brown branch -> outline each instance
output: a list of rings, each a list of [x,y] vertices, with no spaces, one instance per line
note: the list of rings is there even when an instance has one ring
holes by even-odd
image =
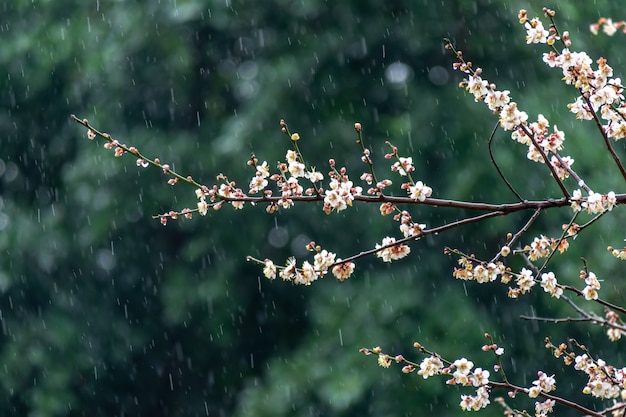
[[[598,413],[572,401],[544,392],[540,392],[539,396],[543,398],[552,400],[557,403],[576,410],[587,415],[595,417],[604,417],[603,414]],[[500,388],[516,392],[521,392],[526,393],[527,389],[507,382],[507,383],[492,382],[490,381],[488,386],[495,388]]]
[[[590,318],[583,318],[585,317],[577,318],[550,318],[546,317],[532,316],[520,315],[520,319],[531,321],[537,321],[554,323],[573,322],[590,322],[594,323],[599,324],[597,320]]]
[[[456,221],[446,225],[424,230],[419,235],[411,236],[397,240],[395,242],[372,249],[355,254],[332,265],[333,266],[349,262],[367,256],[374,254],[382,250],[412,241],[417,240],[426,235],[433,234],[437,234],[449,229],[457,227],[462,225],[479,222],[489,218],[504,215],[507,213],[496,211],[473,217]]]
[[[598,298],[599,299],[593,300],[599,304],[609,308],[610,309],[617,311],[623,314],[626,314],[626,308],[616,305],[602,299]],[[562,288],[571,291],[575,293],[579,296],[584,297],[584,295],[582,291],[575,287],[568,285],[562,285]]]
[[[150,165],[160,169],[166,174],[195,187],[196,188],[202,188],[202,185],[193,180],[190,176],[185,177],[177,173],[167,165],[162,164],[157,159],[153,160],[140,153],[137,149],[118,142],[117,140],[107,133],[101,132],[90,125],[87,119],[80,119],[71,113],[70,118],[76,122],[86,127],[96,135],[106,140],[111,143],[115,143],[115,146],[136,157],[143,160]]]
[[[524,225],[523,227],[518,230],[515,235],[511,237],[511,239],[507,242],[507,246],[511,247],[528,229],[532,224],[537,219],[541,212],[542,208],[537,208],[533,214],[529,219]],[[499,252],[490,262],[495,263],[501,256],[501,252]]]

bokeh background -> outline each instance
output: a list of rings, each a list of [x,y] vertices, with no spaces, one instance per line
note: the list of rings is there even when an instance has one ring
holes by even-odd
[[[162,226],[151,215],[196,204],[193,190],[182,185],[170,187],[161,172],[136,168],[133,158],[116,159],[97,142],[88,142],[84,129],[69,120],[71,112],[208,185],[221,171],[244,186],[252,173],[245,163],[251,152],[273,164],[283,158],[288,144],[277,123],[283,117],[302,138],[300,145],[308,161],[324,171],[331,156],[356,179],[363,172],[352,124],[361,122],[382,176],[389,170],[384,142],[389,139],[416,162],[415,176],[432,185],[436,197],[489,202],[514,202],[488,161],[487,140],[497,119],[457,87],[461,75],[450,71],[454,58],[443,49],[442,38],[451,38],[469,59],[485,69],[484,77],[507,89],[533,120],[541,112],[567,134],[567,152],[576,159],[575,168],[596,191],[620,190],[620,179],[592,125],[577,121],[564,107],[576,94],[540,61],[546,46],[527,45],[516,15],[521,6],[536,16],[544,5],[556,7],[559,25],[571,33],[575,49],[606,57],[619,74],[624,63],[623,35],[592,37],[587,27],[601,16],[625,18],[620,2],[364,0],[265,0],[58,1],[0,0],[0,416],[458,416],[461,390],[394,369],[384,370],[357,349],[376,346],[419,359],[411,344],[417,340],[451,359],[470,355],[477,365],[489,368],[493,357],[479,350],[487,331],[506,349],[505,366],[512,381],[528,386],[539,369],[560,375],[559,392],[594,408],[603,405],[579,394],[586,379],[554,360],[543,347],[543,337],[551,334],[556,342],[575,336],[608,360],[624,365],[623,343],[609,343],[597,327],[521,322],[519,314],[567,317],[575,312],[538,292],[517,300],[506,299],[506,286],[455,282],[451,275],[454,261],[441,253],[446,245],[487,257],[531,215],[525,213],[462,228],[412,244],[412,256],[389,266],[375,259],[360,260],[355,276],[342,284],[329,277],[306,288],[264,280],[259,267],[245,262],[246,254],[281,261],[289,255],[305,256],[302,246],[312,239],[343,257],[371,248],[386,235],[397,235],[397,225],[366,205],[326,217],[318,207],[302,205],[270,216],[259,206],[236,212],[228,207],[209,216]],[[579,284],[580,255],[603,281],[604,296],[614,303],[624,303],[623,266],[605,251],[623,240],[623,214],[617,209],[582,235],[565,256],[556,257],[551,268],[564,283]],[[526,151],[499,132],[493,150],[507,176],[528,200],[560,196],[544,168],[525,159]],[[413,217],[431,227],[462,218],[469,213],[414,206]],[[545,212],[525,240],[541,232],[557,237],[570,212]],[[482,415],[502,415],[500,407],[492,404]],[[518,398],[517,407],[533,409],[533,402]],[[577,415],[560,407],[558,415]]]

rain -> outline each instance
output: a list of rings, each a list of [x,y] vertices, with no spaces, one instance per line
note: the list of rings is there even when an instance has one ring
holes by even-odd
[[[543,115],[567,135],[566,150],[574,157],[576,170],[598,192],[619,191],[620,176],[593,123],[579,121],[566,107],[579,93],[541,60],[548,45],[527,45],[525,27],[519,24],[518,7],[528,9],[529,16],[544,16],[536,3],[499,0],[402,1],[364,0],[173,0],[153,2],[14,1],[0,2],[0,58],[4,70],[0,98],[0,326],[0,415],[43,417],[70,416],[460,416],[460,395],[474,395],[476,388],[446,386],[446,377],[425,379],[393,362],[388,370],[358,350],[380,348],[419,364],[425,356],[415,342],[451,361],[466,357],[495,376],[493,352],[483,352],[486,332],[505,350],[500,363],[510,381],[529,388],[540,369],[562,381],[559,394],[600,411],[605,404],[581,393],[586,381],[544,347],[548,334],[555,345],[573,338],[589,344],[594,354],[623,367],[624,356],[599,325],[521,320],[520,317],[576,317],[568,303],[548,297],[539,286],[515,300],[506,296],[510,284],[461,281],[452,276],[461,253],[490,261],[512,234],[525,227],[534,211],[526,210],[446,229],[446,225],[483,213],[444,205],[403,204],[415,223],[442,230],[408,242],[409,255],[386,263],[372,250],[387,237],[404,238],[393,215],[381,216],[380,200],[357,199],[344,209],[325,213],[323,199],[333,172],[330,159],[367,195],[365,148],[378,180],[390,180],[384,195],[406,197],[407,189],[389,154],[412,158],[411,179],[432,187],[432,198],[477,203],[518,204],[513,188],[527,201],[558,199],[563,195],[545,165],[528,160],[526,148],[495,127],[499,118],[459,85],[466,76],[452,68],[457,59],[443,44],[447,38],[499,89],[507,90],[532,121]],[[317,171],[324,177],[318,197],[269,211],[267,200],[238,207],[227,202],[199,213],[195,182],[210,187],[234,183],[245,192],[263,162],[287,184],[287,153],[296,143],[307,172]],[[610,303],[624,306],[623,266],[605,248],[623,245],[619,206],[551,259],[549,269],[565,284],[584,288],[580,269],[594,270]],[[626,20],[619,4],[561,4],[551,1],[559,27],[568,31],[576,49],[608,60],[618,77],[625,59],[620,31],[613,38],[589,33],[589,26],[603,16]],[[309,286],[265,277],[263,263],[270,259],[281,269],[293,255],[300,266],[324,249],[342,259],[358,255],[350,278],[340,282],[330,270]],[[559,237],[572,216],[569,207],[543,211],[517,243],[521,249],[542,234]],[[502,391],[482,413],[502,416],[503,409],[494,400]],[[534,400],[512,401],[511,407],[533,410]],[[512,256],[506,260],[515,272],[528,265]],[[602,318],[606,312],[599,304],[584,306]],[[116,150],[119,144],[136,150],[147,158]],[[272,179],[266,189],[279,197],[281,190]],[[622,142],[613,143],[619,157],[625,155]],[[303,189],[318,186],[301,176]],[[575,415],[563,407],[554,414]],[[99,133],[87,132],[83,119]]]

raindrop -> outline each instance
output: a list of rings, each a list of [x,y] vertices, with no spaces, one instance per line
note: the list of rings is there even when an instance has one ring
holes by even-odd
[[[4,293],[9,287],[11,282],[9,276],[6,274],[2,272],[0,272],[0,292]]]
[[[409,80],[412,75],[412,71],[410,67],[406,64],[401,62],[396,62],[388,66],[385,72],[385,76],[387,80],[393,84],[399,85],[404,84]]]
[[[217,69],[218,70],[218,74],[223,77],[232,77],[233,75],[236,71],[236,64],[233,60],[229,59],[225,59],[220,62]]]
[[[286,228],[279,226],[274,227],[276,228],[271,229],[268,235],[268,243],[272,246],[276,248],[282,248],[287,244],[289,236],[288,230]]]
[[[96,262],[100,268],[108,272],[114,268],[116,264],[115,258],[110,250],[104,249],[100,249],[96,254]]]
[[[258,83],[254,81],[245,81],[236,86],[235,92],[236,96],[241,100],[249,99],[253,97],[257,94],[258,90]]]
[[[435,66],[429,69],[428,76],[429,80],[435,85],[440,86],[446,85],[450,77],[448,70],[441,66]]]
[[[0,213],[0,231],[6,229],[10,222],[10,220],[9,216],[5,213]]]
[[[253,61],[245,61],[238,67],[238,75],[240,79],[248,81],[256,78],[258,74],[258,65]]]
[[[18,168],[16,164],[10,161],[6,163],[6,168],[4,169],[3,176],[6,182],[11,182],[17,178],[18,172]]]

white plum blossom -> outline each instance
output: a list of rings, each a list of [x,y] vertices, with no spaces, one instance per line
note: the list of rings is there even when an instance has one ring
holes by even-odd
[[[275,265],[271,260],[267,259],[266,259],[264,263],[263,273],[265,277],[272,280],[276,278],[277,274],[277,269]]]
[[[559,298],[563,293],[563,289],[558,285],[557,281],[553,272],[549,272],[541,274],[541,286],[545,292],[549,293],[552,297]]]
[[[326,212],[329,213],[333,210],[337,212],[344,210],[349,206],[351,206],[355,195],[361,195],[362,191],[362,187],[354,187],[352,181],[340,181],[335,178],[333,178],[330,183],[330,189],[325,190],[325,194],[324,203]]]
[[[427,198],[432,195],[432,188],[428,186],[421,181],[417,181],[414,185],[411,185],[408,189],[408,193],[411,198],[423,202]]]
[[[414,170],[413,162],[411,157],[400,157],[399,162],[395,162],[391,167],[392,171],[397,172],[402,176],[406,176],[406,175]]]
[[[539,370],[537,380],[533,381],[533,386],[528,389],[528,395],[530,398],[534,398],[538,397],[540,393],[548,393],[556,389],[556,384],[555,380],[554,375],[550,376]]]
[[[598,297],[597,289],[598,290],[602,287],[594,272],[589,272],[585,280],[586,286],[583,290],[583,294],[586,300],[596,300]]]
[[[527,35],[526,38],[527,44],[536,43],[546,43],[549,33],[544,27],[542,23],[539,19],[535,18],[525,23],[525,27],[527,31]]]
[[[469,77],[467,85],[467,91],[474,95],[476,101],[481,101],[482,97],[488,94],[490,90],[488,88],[488,81],[482,79],[480,76],[475,75]]]
[[[442,369],[444,368],[444,364],[441,359],[437,356],[431,355],[431,356],[424,358],[420,364],[420,368],[417,373],[425,379],[431,376],[433,376],[441,373]]]
[[[395,238],[391,237],[385,237],[382,242],[382,244],[376,244],[375,249],[384,248],[376,252],[376,256],[382,258],[384,262],[390,262],[406,257],[410,252],[410,247],[404,244],[400,244],[391,246],[385,248],[385,246],[391,245],[396,242]]]
[[[478,388],[475,396],[465,395],[461,395],[461,400],[460,407],[465,411],[477,411],[485,407],[490,403],[489,396],[489,387],[485,385]]]
[[[331,265],[335,263],[336,254],[328,251],[324,249],[317,253],[314,257],[314,266],[316,270],[323,274],[326,274]]]

